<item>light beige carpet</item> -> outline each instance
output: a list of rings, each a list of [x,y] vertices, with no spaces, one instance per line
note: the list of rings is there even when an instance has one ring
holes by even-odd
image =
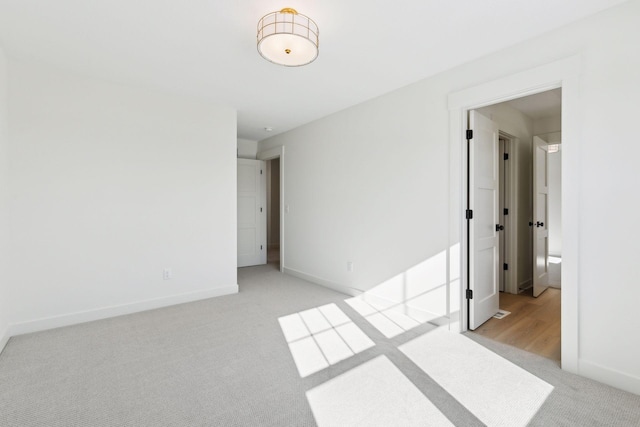
[[[478,416],[453,397],[458,391],[441,378],[445,367],[421,366],[429,357],[448,358],[447,351],[420,342],[437,328],[427,323],[388,339],[345,302],[346,296],[280,273],[272,265],[239,269],[239,294],[11,338],[0,358],[0,426],[66,426],[316,426],[312,405],[319,419],[335,424],[361,421],[366,425],[397,423],[408,425],[451,424],[459,426],[483,426]],[[475,341],[552,387],[552,391],[531,418],[530,425],[547,426],[629,426],[640,425],[640,397],[561,371],[555,362],[469,334],[464,339]],[[350,320],[349,324],[363,332],[374,344],[301,378],[278,318],[334,303]],[[343,412],[343,418],[336,419],[320,398],[344,392],[344,383],[370,394],[363,400],[364,393],[350,394],[332,407]],[[419,405],[410,414],[401,408],[403,392]],[[374,402],[378,410],[376,417],[361,418],[363,406]]]

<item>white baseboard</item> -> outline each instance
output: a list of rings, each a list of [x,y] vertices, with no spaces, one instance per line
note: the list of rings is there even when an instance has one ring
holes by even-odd
[[[312,275],[295,270],[290,268],[284,267],[283,269],[283,273],[302,279],[315,284],[323,286],[344,294],[351,296],[357,296],[363,293],[361,290],[349,287],[332,282]]]
[[[595,363],[583,360],[579,360],[579,375],[595,380],[619,389],[635,394],[640,395],[640,378],[626,373],[602,366]]]
[[[238,293],[238,284],[222,286],[210,289],[151,299],[132,303],[95,309],[17,323],[11,324],[7,335],[12,336],[41,331],[66,326],[144,311],[200,300],[231,294]]]
[[[520,283],[518,287],[518,292],[520,292],[533,286],[533,282],[532,279],[529,279],[525,281]]]
[[[5,330],[0,331],[0,355],[4,349],[10,338],[9,330],[5,328]]]

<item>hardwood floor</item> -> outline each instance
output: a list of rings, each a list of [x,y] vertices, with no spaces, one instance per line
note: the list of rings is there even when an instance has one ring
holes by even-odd
[[[279,247],[268,247],[267,252],[267,262],[268,264],[272,264],[278,268],[279,270],[280,264],[280,251]]]
[[[537,298],[533,298],[531,288],[524,293],[517,295],[505,293],[500,293],[500,309],[509,311],[512,313],[502,319],[491,318],[473,332],[499,342],[514,346],[539,355],[555,360],[560,361],[560,311],[561,293],[560,289],[549,288]]]

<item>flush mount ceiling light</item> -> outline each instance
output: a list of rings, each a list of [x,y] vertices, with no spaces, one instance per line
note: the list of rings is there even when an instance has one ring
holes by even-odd
[[[270,13],[261,18],[258,23],[257,42],[257,48],[261,56],[271,62],[281,65],[292,67],[305,65],[314,61],[318,57],[319,34],[317,24],[307,16],[298,13],[294,8],[284,8],[279,11]]]

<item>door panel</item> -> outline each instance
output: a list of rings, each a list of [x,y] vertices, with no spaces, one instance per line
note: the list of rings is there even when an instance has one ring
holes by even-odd
[[[534,187],[533,208],[534,215],[533,220],[533,254],[534,258],[533,263],[534,268],[533,277],[533,296],[536,297],[548,288],[548,216],[548,147],[546,142],[538,137],[534,137],[534,172],[533,183]]]
[[[498,129],[496,124],[486,117],[475,111],[470,111],[469,124],[473,132],[473,138],[469,143],[468,155],[469,167],[469,207],[473,212],[473,219],[470,220],[468,241],[469,247],[469,287],[474,295],[469,302],[469,329],[475,329],[498,312],[499,306],[499,237],[496,226],[499,222],[498,214],[499,196],[498,188],[499,176],[498,153]]]
[[[266,264],[266,176],[260,172],[265,170],[265,162],[251,159],[237,159],[237,185],[238,189],[237,198],[237,237],[238,267]]]

